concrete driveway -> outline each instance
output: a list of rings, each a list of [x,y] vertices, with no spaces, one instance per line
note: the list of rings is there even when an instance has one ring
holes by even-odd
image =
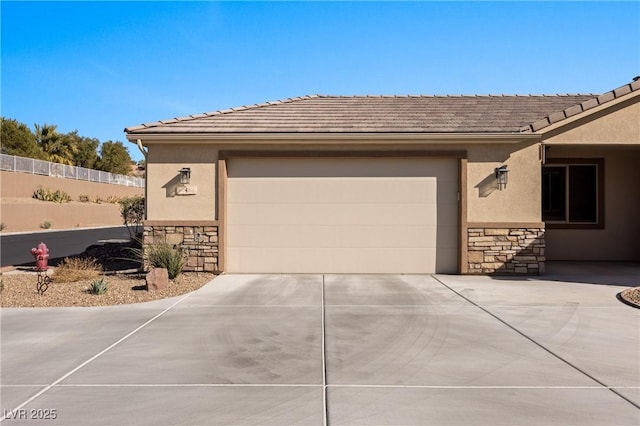
[[[1,320],[2,413],[6,424],[47,423],[37,417],[57,417],[49,422],[68,425],[268,424],[393,425],[640,425],[640,311],[618,302],[615,295],[624,288],[605,276],[566,282],[570,277],[551,274],[543,279],[424,275],[222,275],[200,290],[183,297],[137,305],[98,308],[2,309]]]

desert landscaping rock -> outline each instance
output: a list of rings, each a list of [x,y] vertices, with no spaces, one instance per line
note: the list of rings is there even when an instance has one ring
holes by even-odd
[[[169,277],[167,269],[163,268],[154,268],[149,272],[148,272],[145,279],[146,281],[146,291],[153,291],[162,290],[167,288],[169,284]]]
[[[633,287],[635,288],[630,288],[623,291],[618,295],[630,305],[640,309],[640,287]]]
[[[138,303],[167,298],[185,294],[196,290],[213,279],[216,275],[209,273],[182,273],[175,280],[171,280],[166,288],[151,292],[146,290],[145,274],[141,273],[109,275],[105,276],[108,288],[104,295],[92,295],[87,291],[91,284],[89,280],[68,283],[52,282],[46,292],[41,297],[36,290],[36,273],[3,274],[2,278],[3,288],[1,292],[1,307],[61,307],[84,306],[102,306]]]

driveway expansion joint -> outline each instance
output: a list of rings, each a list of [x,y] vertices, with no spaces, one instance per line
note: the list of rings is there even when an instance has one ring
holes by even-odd
[[[321,328],[322,326],[321,335],[322,357],[323,379],[323,425],[326,426],[328,425],[328,407],[327,384],[327,375],[326,352],[326,346],[325,342],[326,334],[325,330],[326,326],[325,313],[325,276],[323,273],[322,278],[321,303],[322,308],[321,311]]]
[[[14,409],[7,412],[0,418],[0,423],[7,419],[8,413],[18,412],[19,410],[62,382],[81,369],[123,342],[154,321],[159,318],[179,304],[193,293],[189,293],[181,298],[158,314],[145,322],[109,346],[90,358],[59,378],[49,385],[22,403]]]
[[[526,334],[484,307],[478,304],[446,284],[435,275],[431,275],[433,279],[469,303],[473,305],[509,328],[559,360],[577,371],[600,385],[600,388],[607,389],[619,397],[638,409],[640,409],[640,405],[615,390],[617,388],[623,388],[618,386],[613,387],[608,385],[569,361],[557,354],[553,351]]]

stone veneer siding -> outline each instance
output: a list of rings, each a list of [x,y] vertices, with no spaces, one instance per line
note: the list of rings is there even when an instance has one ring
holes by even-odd
[[[510,274],[539,274],[544,273],[545,249],[544,228],[468,228],[468,273],[473,274],[499,273]]]
[[[218,272],[218,226],[146,226],[145,224],[143,239],[144,246],[158,242],[166,242],[170,244],[183,247],[187,253],[187,261],[183,271],[214,272]]]

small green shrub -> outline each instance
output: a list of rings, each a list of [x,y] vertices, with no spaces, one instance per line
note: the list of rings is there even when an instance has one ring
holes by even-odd
[[[119,201],[123,222],[127,227],[129,234],[133,238],[137,226],[141,225],[144,218],[145,210],[145,202],[144,197],[138,196],[133,196],[131,197],[125,197],[120,199]]]
[[[85,194],[80,194],[78,198],[78,201],[85,203],[89,202],[90,200],[89,196]]]
[[[109,196],[106,200],[106,202],[112,204],[116,204],[120,203],[120,198],[116,196]]]
[[[6,228],[6,224],[3,222],[1,223],[0,224],[0,231],[2,231]]]
[[[147,245],[141,248],[131,248],[130,251],[135,259],[139,261],[143,264],[146,263],[150,266],[156,268],[165,268],[168,272],[169,279],[175,279],[180,273],[186,262],[186,250],[179,246],[175,246],[166,242],[160,242]]]
[[[42,186],[40,186],[34,191],[33,196],[33,198],[43,201],[49,201],[52,196],[52,190],[42,188]]]
[[[107,283],[103,276],[101,277],[93,280],[89,288],[89,293],[96,295],[101,295],[107,292]]]
[[[47,220],[40,224],[40,228],[45,229],[50,229],[52,227],[53,223],[51,221]]]
[[[53,190],[40,186],[33,192],[33,198],[40,200],[45,201],[60,203],[67,203],[71,201],[71,196],[67,193],[63,191],[59,190]]]
[[[181,247],[175,247],[167,243],[160,243],[147,246],[145,249],[149,262],[153,267],[160,268],[166,268],[170,279],[176,278],[180,273],[186,261],[186,251]]]
[[[102,272],[102,267],[98,264],[96,259],[90,258],[67,257],[57,266],[51,280],[58,282],[76,282],[76,281],[93,279],[97,278]]]

